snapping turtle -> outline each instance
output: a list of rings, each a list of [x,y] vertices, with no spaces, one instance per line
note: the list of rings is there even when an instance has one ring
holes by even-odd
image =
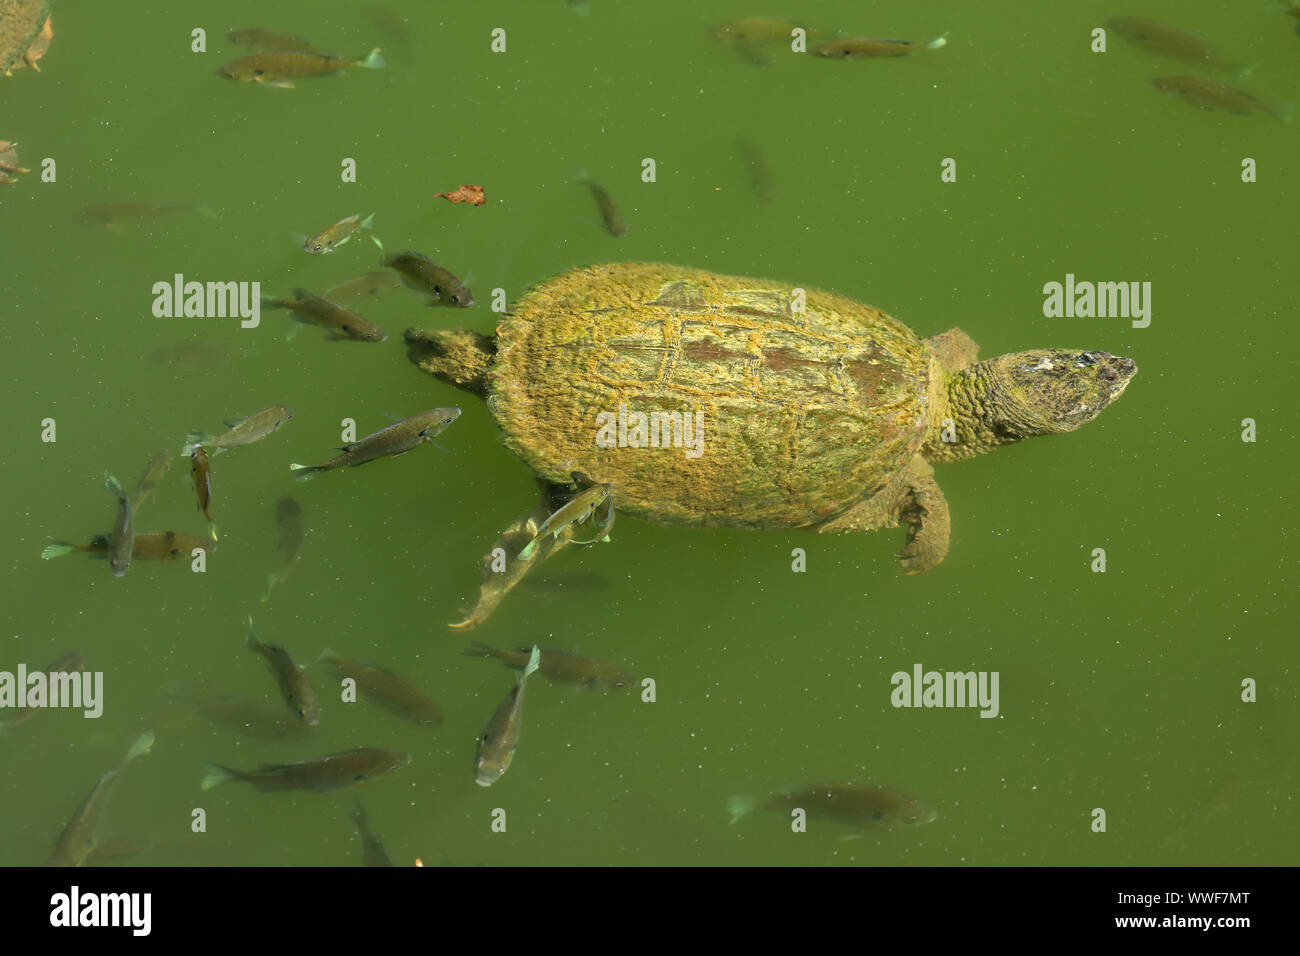
[[[544,495],[533,513],[509,527],[498,544],[509,558],[504,569],[486,557],[480,603],[457,628],[480,624],[527,571],[572,541],[572,533],[544,538],[529,560],[514,559],[579,476],[612,485],[614,506],[622,513],[663,524],[752,528],[807,527],[823,533],[907,526],[907,541],[899,556],[906,573],[918,573],[941,563],[949,546],[949,512],[930,464],[958,460],[1034,435],[1068,433],[1090,420],[1120,396],[1136,372],[1135,362],[1100,351],[1043,348],[976,362],[977,345],[957,328],[925,341],[882,311],[832,293],[665,264],[619,263],[574,269],[535,287],[503,318],[493,338],[466,330],[406,330],[410,356],[423,370],[482,396],[504,431],[504,442],[539,476]]]

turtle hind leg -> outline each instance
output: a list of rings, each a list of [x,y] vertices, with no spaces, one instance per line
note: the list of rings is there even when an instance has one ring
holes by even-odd
[[[408,347],[408,358],[421,369],[445,381],[485,398],[487,391],[487,372],[495,358],[496,348],[496,336],[488,336],[469,330],[424,330],[409,327],[403,335]]]
[[[816,531],[836,533],[873,530],[906,524],[908,531],[907,542],[898,556],[906,574],[916,574],[930,569],[942,562],[947,553],[950,530],[950,517],[947,502],[934,477],[933,469],[921,456],[916,456],[880,492],[854,506],[844,513],[818,526]]]

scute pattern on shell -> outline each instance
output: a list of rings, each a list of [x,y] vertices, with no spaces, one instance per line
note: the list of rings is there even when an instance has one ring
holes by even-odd
[[[504,429],[506,443],[546,480],[567,485],[574,470],[613,486],[618,511],[666,524],[735,527],[799,527],[818,523],[841,513],[880,488],[916,454],[926,431],[930,361],[928,351],[911,330],[881,311],[831,293],[806,289],[806,311],[792,311],[794,284],[720,275],[686,267],[648,263],[621,263],[576,269],[538,285],[498,326],[497,359],[489,375],[489,408]],[[680,447],[597,447],[598,414],[618,412],[621,404],[633,411],[703,414],[703,454],[691,460]]]

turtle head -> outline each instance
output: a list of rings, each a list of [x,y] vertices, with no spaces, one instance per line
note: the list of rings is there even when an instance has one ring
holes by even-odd
[[[1009,432],[1019,437],[1070,432],[1093,419],[1121,395],[1137,371],[1136,363],[1128,357],[1116,357],[1104,351],[1057,349],[1039,349],[1000,356],[986,363],[994,390],[1001,393],[1003,422]]]

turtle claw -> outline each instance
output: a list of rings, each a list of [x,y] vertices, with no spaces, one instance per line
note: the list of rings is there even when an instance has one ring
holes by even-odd
[[[474,629],[488,619],[509,592],[524,578],[527,573],[570,544],[572,540],[572,529],[566,528],[557,535],[547,534],[538,539],[539,529],[555,508],[551,490],[545,487],[538,503],[530,514],[516,521],[503,531],[491,550],[481,561],[482,580],[477,604],[462,620],[448,625],[451,629],[461,631]],[[515,557],[526,548],[532,548],[527,558]]]

